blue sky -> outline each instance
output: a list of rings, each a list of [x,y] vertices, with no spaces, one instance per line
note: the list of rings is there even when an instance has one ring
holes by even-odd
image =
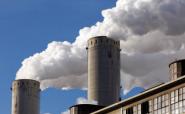
[[[52,0],[0,0],[0,50],[1,54],[0,59],[0,108],[0,114],[11,114],[11,93],[10,89],[12,81],[15,79],[16,71],[20,68],[22,60],[32,55],[37,52],[44,50],[49,42],[54,41],[62,41],[66,40],[72,42],[78,34],[78,30],[86,26],[90,26],[94,24],[98,21],[102,21],[101,10],[109,8],[115,6],[116,0]],[[41,92],[41,114],[48,112],[52,114],[59,114],[64,111],[70,106],[76,102],[76,98],[86,96],[86,91],[77,90],[63,91],[56,89],[49,89]]]

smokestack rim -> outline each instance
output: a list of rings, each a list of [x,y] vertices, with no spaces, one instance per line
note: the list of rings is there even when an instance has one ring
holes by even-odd
[[[88,39],[86,49],[87,51],[89,48],[93,48],[94,47],[106,45],[107,46],[112,46],[118,48],[119,51],[121,51],[120,48],[120,40],[116,40],[106,36],[97,36],[95,37],[90,37],[92,38]]]
[[[176,60],[170,63],[169,66],[170,69],[170,66],[174,64],[175,63],[185,62],[185,59],[178,59],[180,60]]]
[[[26,81],[32,82],[41,83],[39,81],[31,79],[17,79],[12,82],[14,82],[21,81],[19,82]]]
[[[102,108],[106,106],[92,104],[75,104],[77,105],[70,106],[69,109],[73,108],[74,107],[84,107],[82,106],[87,107],[93,106],[96,107],[102,107]]]
[[[118,41],[119,43],[119,40],[112,39],[111,37],[105,36],[97,36],[89,38],[87,42],[92,41],[90,40],[102,38],[107,39],[114,41]]]
[[[40,82],[36,80],[30,79],[17,79],[12,82],[11,90],[15,87],[15,83],[17,85],[16,83],[19,83],[21,87],[21,83],[27,83],[29,86],[30,84],[39,89],[39,91],[41,91],[40,86]]]

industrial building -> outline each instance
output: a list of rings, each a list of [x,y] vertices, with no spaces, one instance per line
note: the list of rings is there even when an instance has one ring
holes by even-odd
[[[184,70],[185,60],[179,60],[181,61],[176,61],[170,64],[171,78],[172,79],[171,81],[157,86],[149,89],[137,95],[130,98],[116,103],[109,106],[93,112],[90,114],[184,114],[185,112],[185,83]]]
[[[172,62],[169,66],[170,76],[170,81],[150,88],[139,94],[130,98],[121,101],[120,98],[120,50],[120,42],[112,39],[105,36],[97,36],[89,39],[87,44],[88,64],[88,101],[96,101],[98,105],[86,104],[78,104],[70,107],[70,114],[185,114],[185,60],[180,60]],[[40,95],[39,82],[32,80],[25,79],[14,81],[12,87],[12,114],[39,114],[39,99]]]

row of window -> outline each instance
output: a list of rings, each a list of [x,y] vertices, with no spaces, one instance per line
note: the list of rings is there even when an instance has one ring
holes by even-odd
[[[176,114],[185,113],[185,87],[183,87],[170,92],[170,93],[162,95],[145,102],[123,110],[123,114]]]

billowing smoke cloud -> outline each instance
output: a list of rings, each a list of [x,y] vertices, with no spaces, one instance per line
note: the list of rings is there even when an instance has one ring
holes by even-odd
[[[92,104],[97,105],[98,104],[97,101],[91,101],[83,97],[79,97],[76,102],[78,104]]]
[[[122,48],[121,57],[121,65],[122,83],[126,91],[136,85],[144,87],[149,87],[151,84],[163,82],[167,81],[169,77],[168,64],[176,59],[180,59],[185,58],[185,11],[185,0],[118,0],[114,8],[101,11],[104,18],[103,22],[98,22],[94,25],[90,27],[85,27],[79,31],[79,35],[73,43],[66,42],[53,42],[48,45],[47,49],[42,52],[36,54],[26,59],[22,62],[22,66],[17,73],[16,79],[20,79],[22,78],[35,79],[41,81],[42,88],[52,87],[56,87],[65,89],[72,88],[86,88],[87,82],[87,56],[85,48],[88,38],[95,36],[101,35],[105,35],[121,41],[121,50]]]
[[[97,101],[90,101],[87,99],[83,97],[79,97],[78,99],[77,97],[76,104],[90,104],[97,105]],[[67,110],[61,113],[62,114],[70,114],[70,110]]]
[[[60,113],[63,114],[70,114],[70,111],[69,110],[65,110],[67,111]]]

